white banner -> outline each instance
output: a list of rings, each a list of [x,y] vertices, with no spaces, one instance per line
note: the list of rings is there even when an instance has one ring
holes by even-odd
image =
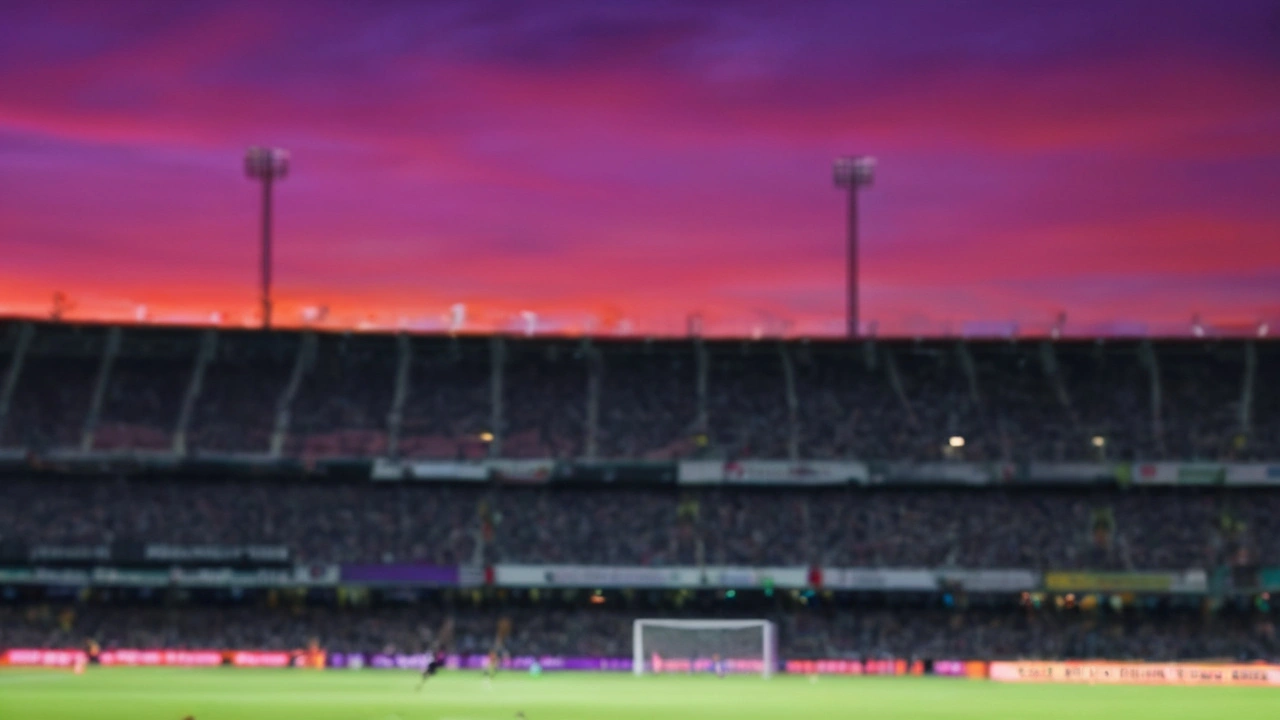
[[[290,550],[287,546],[267,545],[227,546],[209,545],[178,545],[157,543],[144,546],[144,560],[152,564],[173,563],[198,564],[239,563],[287,563],[290,558]]]
[[[528,565],[500,564],[494,566],[494,583],[501,587],[608,588],[655,588],[684,589],[705,588],[744,589],[770,586],[782,589],[801,589],[807,586],[807,569],[802,567],[760,567],[709,566],[704,568],[688,566],[658,567],[624,566]]]
[[[655,568],[651,567],[548,565],[525,565],[499,564],[494,566],[494,583],[500,587],[627,588],[676,588],[697,586],[700,574],[696,568],[684,567]]]
[[[1030,462],[1025,476],[1019,478],[1020,481],[1034,483],[1088,483],[1108,480],[1114,482],[1116,478],[1116,464],[1097,462],[1064,462],[1060,463]]]
[[[713,567],[706,568],[703,585],[707,586],[727,589],[746,588],[775,587],[781,589],[802,589],[808,586],[808,569],[803,567],[763,567],[759,568],[739,567]]]
[[[1214,485],[1221,484],[1241,486],[1280,486],[1280,465],[1259,463],[1151,462],[1147,463],[1137,463],[1132,466],[1132,482],[1139,485]]]
[[[848,568],[822,568],[823,587],[827,589],[842,590],[926,591],[938,590],[938,575],[935,571],[927,569]]]
[[[548,459],[511,459],[507,460],[490,460],[485,463],[492,477],[498,481],[540,483],[550,481],[555,469],[555,461]]]
[[[1227,471],[1227,465],[1219,463],[1154,462],[1133,464],[1132,481],[1135,485],[1214,485],[1224,483]]]
[[[985,485],[1000,482],[1012,481],[1017,475],[1017,467],[1011,463],[980,463],[949,461],[938,461],[934,462],[895,462],[887,464],[882,471],[872,478],[873,483],[907,484],[914,483],[932,483],[962,485]]]
[[[330,564],[318,564],[314,565],[298,565],[293,568],[293,582],[298,585],[335,586],[339,583],[341,575],[341,566]]]
[[[195,569],[172,568],[169,572],[169,583],[181,587],[277,587],[288,586],[294,583],[295,577],[293,568],[279,569],[262,569],[250,571],[239,571],[227,568]]]
[[[88,584],[91,576],[89,570],[42,568],[37,568],[29,575],[32,582],[53,585],[66,585],[79,586]]]
[[[809,586],[809,567],[677,566],[667,567],[499,564],[493,567],[495,585],[502,587],[592,588],[743,589],[770,587],[781,589],[803,589]],[[1020,592],[1038,590],[1041,584],[1039,573],[1025,569],[987,569],[857,568],[821,568],[822,588],[836,590],[914,591],[932,592],[939,589],[941,581],[956,582],[965,590],[977,592]]]
[[[841,485],[853,483],[866,484],[869,475],[866,463],[848,461],[828,461],[794,462],[782,460],[750,460],[728,461],[693,460],[679,462],[677,475],[679,484]]]
[[[374,464],[371,473],[371,479],[382,481],[417,480],[476,481],[486,481],[489,476],[489,470],[486,464],[475,462],[435,461],[395,461],[387,459],[377,459]]]
[[[22,584],[134,587],[261,587],[334,586],[339,583],[340,573],[337,565],[309,565],[272,569],[239,570],[228,568],[183,569],[151,569],[103,567],[89,569],[9,568],[0,569],[0,581]]]
[[[1169,589],[1172,593],[1200,594],[1207,592],[1208,588],[1208,579],[1207,572],[1203,569],[1191,569],[1175,574]]]
[[[1226,484],[1240,486],[1280,486],[1280,465],[1270,465],[1258,463],[1250,464],[1232,464],[1227,466],[1225,480]]]

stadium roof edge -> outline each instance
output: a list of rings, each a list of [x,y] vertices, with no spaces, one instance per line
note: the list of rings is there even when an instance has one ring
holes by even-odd
[[[234,325],[194,324],[156,322],[116,322],[87,319],[54,320],[10,315],[0,317],[0,327],[28,323],[41,327],[103,329],[118,327],[124,330],[198,332],[206,330],[246,335],[257,334],[289,335],[310,332],[328,336],[353,336],[393,338],[403,334],[414,338],[435,339],[453,338],[479,340],[500,337],[518,341],[573,342],[588,340],[592,342],[628,344],[644,343],[681,344],[697,340],[714,345],[738,344],[761,345],[782,342],[790,344],[833,346],[887,341],[896,345],[971,342],[985,344],[1011,344],[1047,341],[1063,344],[1157,342],[1164,344],[1212,344],[1217,342],[1253,340],[1269,344],[1276,343],[1280,336],[1241,332],[1207,333],[1203,336],[1164,334],[1066,334],[1056,337],[1046,334],[991,335],[937,334],[887,334],[863,337],[856,340],[833,336],[783,336],[771,335],[759,337],[723,335],[704,336],[603,333],[538,333],[530,336],[518,331],[464,330],[456,332],[411,329],[395,330],[383,328],[365,329],[319,326],[280,327],[265,331],[259,328]]]

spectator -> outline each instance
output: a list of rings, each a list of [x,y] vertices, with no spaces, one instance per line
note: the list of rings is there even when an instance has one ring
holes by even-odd
[[[848,567],[911,567],[1153,569],[1179,570],[1217,565],[1226,556],[1246,556],[1263,565],[1280,564],[1280,492],[1269,490],[1204,491],[1188,488],[1160,491],[972,490],[847,488],[774,490],[716,488],[679,495],[668,489],[488,486],[425,484],[304,483],[283,481],[70,480],[47,477],[0,483],[0,539],[35,544],[85,545],[123,539],[182,544],[284,544],[306,562],[423,562],[441,564],[481,563],[481,557],[502,562],[638,564],[821,565]],[[1107,518],[1104,534],[1098,534],[1100,513]]]

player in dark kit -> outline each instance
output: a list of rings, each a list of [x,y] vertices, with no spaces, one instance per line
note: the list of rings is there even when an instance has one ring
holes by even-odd
[[[434,676],[444,664],[445,658],[444,653],[435,652],[428,654],[426,665],[422,673],[422,677],[420,682],[416,689],[420,691],[430,677]]]
[[[416,689],[420,691],[430,677],[434,676],[445,665],[445,650],[452,641],[453,633],[453,620],[448,618],[443,625],[437,636],[432,648],[427,655],[426,665],[423,670],[420,682]]]

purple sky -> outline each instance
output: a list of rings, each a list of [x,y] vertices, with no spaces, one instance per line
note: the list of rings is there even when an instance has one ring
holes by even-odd
[[[23,2],[0,3],[0,313],[44,312],[55,290],[73,298],[72,317],[127,318],[143,303],[155,319],[251,319],[256,308],[257,190],[241,173],[243,148],[269,142],[292,150],[294,171],[277,192],[277,294],[282,320],[296,323],[304,306],[326,305],[331,323],[439,325],[452,303],[466,303],[472,329],[508,326],[521,310],[537,311],[544,328],[681,332],[688,312],[700,312],[715,331],[741,333],[790,325],[792,333],[838,333],[843,311],[843,205],[829,178],[832,157],[862,152],[879,158],[877,182],[863,197],[863,316],[888,333],[957,332],[975,321],[1013,320],[1042,328],[1062,309],[1076,329],[1134,320],[1155,329],[1187,324],[1193,312],[1221,324],[1280,319],[1280,7],[1274,0],[1047,2],[574,3],[432,2]]]

